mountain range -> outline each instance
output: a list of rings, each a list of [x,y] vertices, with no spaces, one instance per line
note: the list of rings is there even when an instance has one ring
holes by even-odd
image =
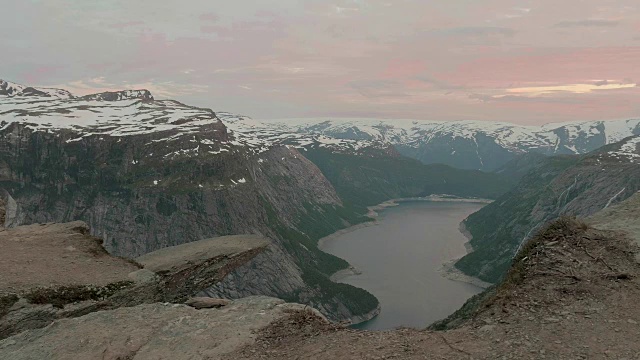
[[[367,147],[393,146],[401,154],[428,164],[440,163],[459,168],[495,171],[514,158],[527,153],[536,153],[545,155],[582,154],[621,140],[628,136],[640,134],[640,119],[565,123],[561,124],[552,123],[541,126],[524,126],[506,123],[479,121],[458,121],[444,122],[391,119],[387,120],[365,119],[296,119],[261,121],[225,114],[225,118],[235,131],[249,135],[259,133],[264,138],[304,147],[328,147],[354,152]]]

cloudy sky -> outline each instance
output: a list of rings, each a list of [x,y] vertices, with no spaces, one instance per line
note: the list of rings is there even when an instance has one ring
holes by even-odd
[[[4,57],[0,65],[0,78],[25,84],[63,87],[78,94],[127,88],[148,88],[159,98],[174,98],[190,104],[248,115],[259,119],[321,116],[424,119],[431,120],[495,120],[529,124],[574,120],[614,119],[640,116],[640,14],[639,0],[211,0],[23,0],[3,2],[0,26],[0,48]]]

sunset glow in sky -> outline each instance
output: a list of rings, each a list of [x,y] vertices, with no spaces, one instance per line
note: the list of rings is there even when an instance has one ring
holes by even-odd
[[[63,87],[77,94],[128,88],[149,88],[157,98],[172,98],[190,104],[244,114],[258,119],[331,116],[439,120],[492,120],[534,125],[558,121],[636,118],[640,115],[640,0],[243,0],[231,1],[209,0],[22,0],[3,3],[0,25],[0,44],[3,54],[0,78],[29,85]]]

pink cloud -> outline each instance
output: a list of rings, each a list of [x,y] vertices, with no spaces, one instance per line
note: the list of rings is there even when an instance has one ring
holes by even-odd
[[[445,76],[452,82],[469,87],[514,87],[531,84],[538,85],[550,85],[572,83],[580,83],[591,80],[614,79],[618,80],[629,79],[640,79],[640,51],[640,47],[620,47],[616,48],[582,48],[576,49],[539,51],[535,54],[519,54],[510,56],[483,58],[467,62],[448,72]]]

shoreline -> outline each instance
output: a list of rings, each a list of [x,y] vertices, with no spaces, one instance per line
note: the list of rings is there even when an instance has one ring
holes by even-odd
[[[474,250],[470,242],[472,237],[462,220],[459,225],[459,230],[468,240],[463,244],[466,250],[466,254],[443,263],[441,267],[438,270],[442,276],[453,281],[464,282],[478,287],[484,289],[488,288],[494,284],[486,282],[478,278],[466,274],[455,267],[455,263],[463,257],[473,252]]]
[[[471,285],[475,286],[484,290],[494,285],[494,284],[486,282],[474,277],[467,275],[455,267],[455,263],[461,258],[456,258],[443,263],[437,271],[444,277],[450,280],[460,282],[467,283]]]
[[[370,218],[371,220],[339,230],[318,240],[317,245],[318,249],[324,252],[323,248],[326,242],[334,239],[342,235],[364,228],[378,225],[379,212],[387,208],[398,206],[403,202],[416,201],[445,202],[456,202],[477,203],[490,204],[493,200],[477,198],[464,198],[454,197],[447,195],[431,195],[426,197],[399,198],[388,200],[376,205],[367,207],[368,212],[366,216]],[[445,261],[437,271],[444,277],[453,281],[465,282],[483,289],[487,288],[493,284],[487,283],[479,279],[466,275],[454,267],[454,264],[463,256]],[[344,278],[355,275],[361,275],[362,272],[350,264],[347,268],[339,270],[332,274],[329,278],[333,283],[338,283]],[[381,309],[380,303],[377,308],[365,315],[356,316],[351,319],[351,325],[356,325],[373,319],[380,313]],[[459,226],[459,231],[469,240],[463,244],[467,254],[474,250],[470,244],[471,235],[466,229],[463,220]]]
[[[473,245],[471,244],[472,236],[471,234],[466,227],[465,223],[463,222],[467,219],[461,221],[458,228],[461,234],[462,233],[467,239],[467,241],[463,244],[466,250],[466,254],[462,256],[465,256],[474,251]]]
[[[357,275],[361,275],[363,272],[355,268],[355,267],[351,265],[347,268],[342,270],[340,270],[336,272],[330,276],[330,280],[336,283],[341,282],[339,281],[347,277]]]

